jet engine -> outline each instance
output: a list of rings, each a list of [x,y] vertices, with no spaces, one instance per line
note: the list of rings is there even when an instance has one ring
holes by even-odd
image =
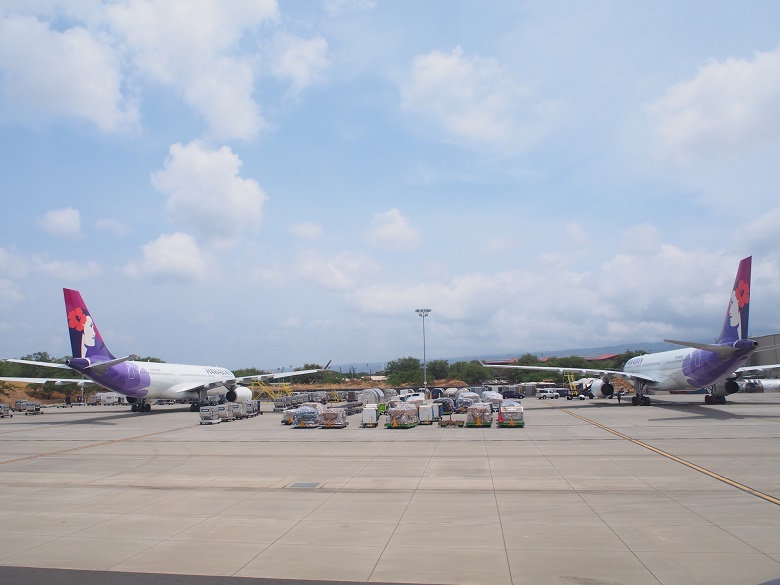
[[[252,400],[252,392],[249,388],[242,386],[237,386],[233,389],[230,389],[225,395],[226,400],[229,402],[240,402],[238,403],[248,402]]]
[[[724,396],[736,393],[740,391],[740,386],[737,381],[732,379],[728,379],[721,383],[716,385],[715,394],[719,396]]]
[[[593,382],[589,388],[590,392],[597,398],[608,397],[613,395],[615,391],[614,386],[608,381],[598,379],[593,381]]]
[[[725,396],[741,391],[747,393],[757,393],[776,392],[780,391],[780,380],[774,379],[747,379],[739,381],[731,380],[727,380],[716,385],[714,394],[720,396]]]

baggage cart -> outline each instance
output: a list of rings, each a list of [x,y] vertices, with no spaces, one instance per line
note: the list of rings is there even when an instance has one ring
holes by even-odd
[[[30,415],[43,414],[40,404],[33,402],[27,402],[25,409],[25,415]]]
[[[217,424],[221,422],[221,421],[217,405],[202,406],[199,411],[200,416],[200,420],[199,424],[203,425],[210,424]]]
[[[229,422],[235,420],[234,412],[232,408],[229,403],[217,405],[218,412],[221,422]]]

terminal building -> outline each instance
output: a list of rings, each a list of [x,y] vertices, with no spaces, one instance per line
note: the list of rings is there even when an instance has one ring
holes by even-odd
[[[780,334],[772,334],[758,337],[751,337],[760,344],[758,348],[744,365],[749,366],[762,366],[774,364],[780,364],[780,347],[777,346],[780,344]],[[774,370],[772,371],[767,371],[765,377],[770,378],[776,378],[780,377],[780,370]]]

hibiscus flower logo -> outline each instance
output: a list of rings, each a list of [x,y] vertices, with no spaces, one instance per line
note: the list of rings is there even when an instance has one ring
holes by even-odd
[[[737,300],[740,309],[749,303],[750,297],[750,289],[749,284],[742,280],[740,280],[737,287],[735,291],[735,296]]]
[[[79,307],[69,312],[68,317],[68,322],[69,328],[82,332],[87,321],[88,315]]]

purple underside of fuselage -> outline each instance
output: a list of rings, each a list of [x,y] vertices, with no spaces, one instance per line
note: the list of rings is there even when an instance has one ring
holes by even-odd
[[[93,372],[85,375],[102,386],[109,389],[130,397],[143,398],[148,394],[148,389],[150,385],[150,375],[146,370],[139,368],[131,362],[125,362],[113,366],[108,369],[105,374],[100,375]]]
[[[712,385],[722,380],[729,375],[747,359],[747,356],[735,356],[725,360],[720,359],[714,352],[708,351],[696,350],[684,359],[682,369],[688,383],[693,388],[700,388]]]

